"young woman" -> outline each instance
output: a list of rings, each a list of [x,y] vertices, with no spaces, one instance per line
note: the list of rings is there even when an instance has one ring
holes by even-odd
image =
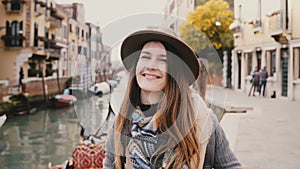
[[[105,146],[106,152],[104,163],[104,168],[135,168],[142,169],[165,168],[181,169],[208,168],[241,168],[240,164],[230,149],[228,142],[223,131],[219,125],[215,116],[207,107],[199,95],[189,87],[197,78],[199,74],[199,66],[198,61],[192,49],[177,37],[170,29],[164,28],[141,30],[131,34],[123,42],[121,48],[121,56],[124,66],[130,73],[129,81],[126,93],[119,113],[115,121],[113,131],[110,132]]]

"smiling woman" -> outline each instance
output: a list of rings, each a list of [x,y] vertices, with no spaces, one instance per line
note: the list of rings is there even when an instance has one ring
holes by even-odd
[[[104,168],[167,168],[179,169],[196,168],[220,168],[241,169],[240,164],[230,149],[228,142],[222,129],[219,124],[215,115],[207,108],[205,103],[195,91],[191,90],[190,85],[198,78],[199,72],[199,64],[194,52],[191,48],[178,38],[174,32],[168,28],[161,28],[151,27],[151,29],[140,30],[133,33],[126,37],[121,46],[121,58],[126,69],[130,72],[127,90],[118,115],[116,118],[114,125],[106,140]]]
[[[165,86],[167,79],[167,63],[166,50],[163,44],[159,42],[149,42],[144,45],[144,46],[139,57],[136,68],[136,76],[138,85],[142,88],[141,95],[142,95],[141,99],[147,103],[152,104],[148,102],[150,101],[143,100],[143,96],[149,94],[147,93],[152,92],[152,96],[153,96],[153,92],[157,92],[160,96],[161,92]]]

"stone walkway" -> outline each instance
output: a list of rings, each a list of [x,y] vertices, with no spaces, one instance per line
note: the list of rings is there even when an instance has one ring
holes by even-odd
[[[300,103],[281,98],[272,99],[269,97],[248,97],[247,93],[216,87],[209,86],[207,94],[210,97],[215,96],[215,100],[220,104],[247,107],[253,107],[253,110],[248,110],[247,113],[231,113],[225,114],[221,122],[221,124],[225,131],[232,147],[238,158],[246,169],[280,169],[284,168],[291,169],[296,169],[300,168],[300,164],[297,160],[300,158]]]

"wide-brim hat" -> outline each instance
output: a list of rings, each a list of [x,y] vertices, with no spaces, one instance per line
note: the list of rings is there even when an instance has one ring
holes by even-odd
[[[171,46],[175,49],[177,50],[177,54],[180,58],[188,67],[192,73],[194,77],[188,76],[189,78],[189,84],[191,84],[198,78],[199,74],[199,63],[197,58],[194,52],[186,43],[179,39],[177,35],[174,32],[174,31],[168,28],[152,28],[150,29],[145,29],[137,31],[131,34],[125,38],[121,46],[121,58],[124,65],[127,70],[129,70],[137,63],[134,63],[133,59],[128,59],[128,56],[132,56],[132,54],[136,53],[136,52],[141,50],[144,44],[150,41],[159,41],[167,44]],[[134,56],[137,57],[139,56]]]

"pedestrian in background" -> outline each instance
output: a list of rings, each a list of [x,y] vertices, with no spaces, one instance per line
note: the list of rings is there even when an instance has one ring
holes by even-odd
[[[251,76],[252,74],[251,85],[250,90],[248,96],[249,96],[251,95],[251,91],[253,96],[255,96],[255,93],[258,89],[259,91],[259,70],[257,66],[256,66],[254,70],[252,71]]]
[[[237,169],[242,168],[236,157],[231,150],[227,139],[223,130],[219,124],[215,115],[206,105],[197,92],[189,87],[199,76],[199,64],[193,50],[187,45],[169,28],[152,28],[135,32],[126,37],[121,46],[121,58],[125,67],[130,73],[128,85],[126,93],[118,115],[116,118],[112,132],[109,132],[105,147],[105,153],[104,168],[127,168],[143,169],[166,168],[181,169],[185,168],[193,169],[210,168]]]
[[[260,90],[259,91],[259,95],[261,95],[261,92],[263,96],[265,96],[265,92],[267,81],[268,76],[269,77],[267,69],[266,71],[266,66],[264,66],[263,69],[260,70],[259,75],[260,84],[259,82],[260,87],[259,85]]]

